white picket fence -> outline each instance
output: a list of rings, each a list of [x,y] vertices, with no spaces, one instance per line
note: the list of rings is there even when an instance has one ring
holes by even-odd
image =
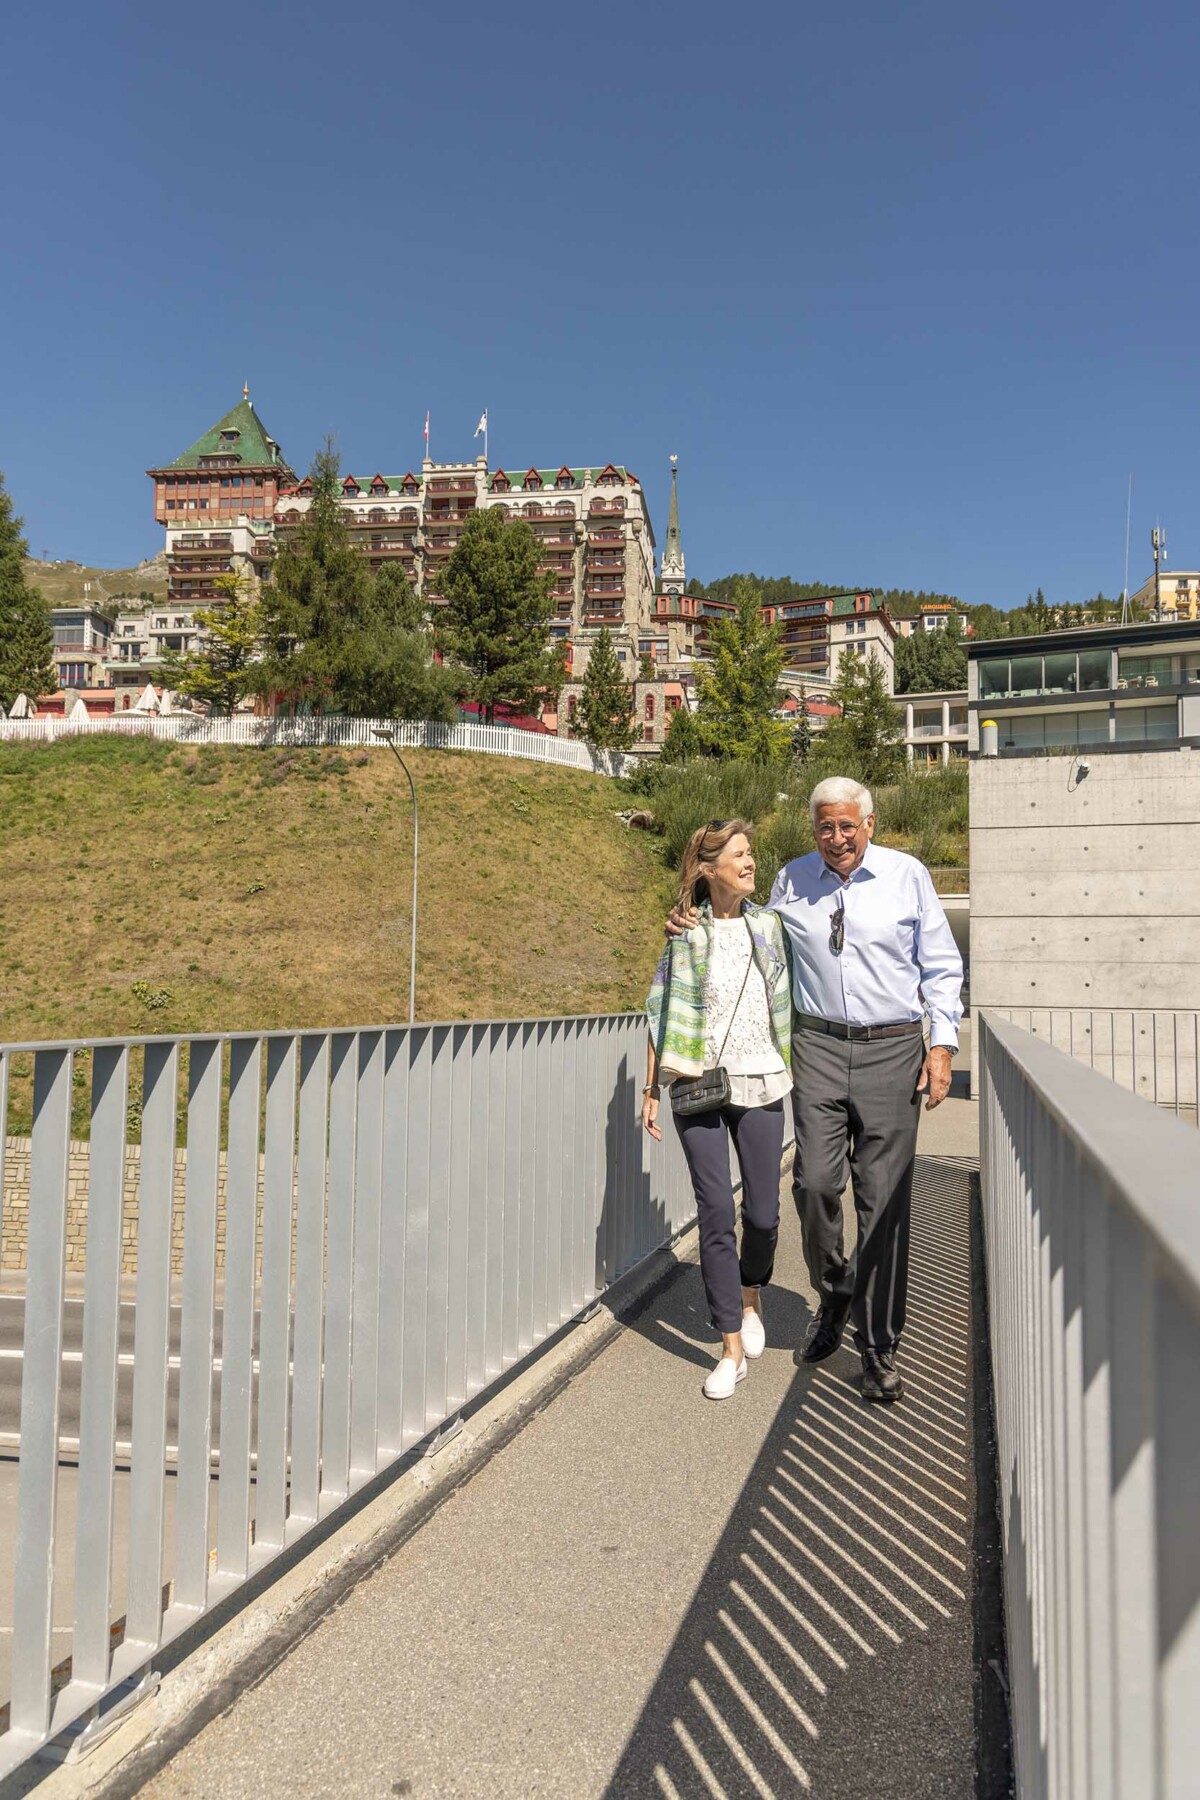
[[[40,716],[29,719],[0,719],[0,742],[52,743],[78,735],[101,733],[144,736],[195,746],[294,747],[382,747],[373,732],[379,727],[393,732],[398,746],[457,750],[513,757],[609,775],[621,775],[632,760],[616,753],[592,753],[584,743],[506,726],[369,719],[342,715],[210,718],[188,713],[138,714],[130,713],[101,717]]]

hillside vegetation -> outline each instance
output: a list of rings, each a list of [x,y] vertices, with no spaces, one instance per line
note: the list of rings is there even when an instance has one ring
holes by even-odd
[[[404,778],[390,753],[190,748],[96,736],[49,746],[0,746],[0,1041],[390,1022],[407,1018],[411,817]],[[625,828],[614,815],[624,797],[603,777],[482,756],[414,750],[410,760],[422,804],[417,1009],[424,1020],[599,1012],[641,1004],[658,949],[670,883],[658,838]]]
[[[117,608],[139,610],[141,593],[150,593],[157,602],[166,598],[168,573],[162,555],[128,569],[109,570],[70,562],[56,562],[27,557],[24,567],[26,581],[39,590],[49,606],[78,605],[88,602],[114,612]],[[85,585],[90,583],[90,592],[85,593]]]

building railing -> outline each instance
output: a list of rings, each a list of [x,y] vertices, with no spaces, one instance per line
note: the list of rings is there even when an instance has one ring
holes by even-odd
[[[1005,1554],[1004,1578],[1016,1787],[1023,1800],[1181,1800],[1193,1793],[1200,1756],[1200,1569],[1196,1515],[1200,1470],[1197,1395],[1200,1391],[1200,1214],[1195,1137],[1173,1119],[1156,1117],[1105,1079],[989,1013],[982,1018],[981,1168],[992,1369]]]
[[[0,742],[54,742],[81,733],[113,732],[155,737],[198,746],[215,745],[254,747],[377,747],[374,730],[381,725],[394,732],[399,747],[425,747],[509,756],[619,776],[625,766],[619,753],[591,753],[583,743],[566,741],[551,735],[507,726],[467,724],[446,725],[423,721],[377,720],[336,715],[210,718],[188,712],[131,716],[126,714],[82,718],[41,716],[23,720],[0,718]]]
[[[646,1026],[639,1014],[0,1047],[0,1122],[7,1115],[6,1084],[33,1074],[14,1585],[9,1719],[0,1718],[0,1777],[151,1665],[156,1653],[430,1434],[693,1219],[693,1194],[675,1134],[655,1143],[638,1125]],[[79,1395],[64,1390],[64,1261],[69,1227],[81,1203],[71,1115],[85,1094],[86,1232]],[[63,1449],[77,1461],[75,1505],[55,1507]],[[73,1571],[71,1608],[55,1611],[55,1588]],[[65,1408],[78,1406],[72,1445],[64,1446]],[[141,1151],[126,1152],[132,1102]],[[118,1519],[126,1521],[123,1558],[113,1556]],[[132,1345],[132,1391],[118,1377]]]
[[[1005,1020],[1097,1071],[1127,1091],[1193,1124],[1197,1123],[1197,1103],[1200,1062],[1200,1011],[1066,1008],[1029,1009],[988,1006],[987,1013],[992,1020]]]

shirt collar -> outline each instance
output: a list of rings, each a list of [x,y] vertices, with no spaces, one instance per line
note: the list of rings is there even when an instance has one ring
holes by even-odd
[[[852,881],[868,877],[875,878],[878,870],[877,851],[874,841],[869,841],[862,861],[849,879]],[[816,853],[821,862],[821,880],[828,878],[841,884],[842,878],[825,861],[818,849]]]

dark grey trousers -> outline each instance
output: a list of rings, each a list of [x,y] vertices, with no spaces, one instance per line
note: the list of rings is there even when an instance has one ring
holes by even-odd
[[[742,1287],[763,1286],[771,1280],[778,1234],[780,1175],[784,1127],[783,1101],[749,1109],[727,1107],[690,1115],[673,1115],[690,1173],[697,1202],[701,1272],[713,1325],[722,1333],[740,1332],[742,1321]],[[734,1200],[729,1151],[731,1136],[742,1176],[742,1242],[740,1258],[737,1250]]]
[[[857,1043],[802,1029],[793,1032],[793,1103],[796,1143],[792,1185],[810,1279],[824,1302],[849,1302],[855,1342],[860,1349],[889,1350],[896,1346],[905,1322],[911,1198],[920,1100],[916,1087],[925,1053],[921,1035]],[[859,1230],[854,1253],[845,1255],[841,1198],[849,1172]]]

